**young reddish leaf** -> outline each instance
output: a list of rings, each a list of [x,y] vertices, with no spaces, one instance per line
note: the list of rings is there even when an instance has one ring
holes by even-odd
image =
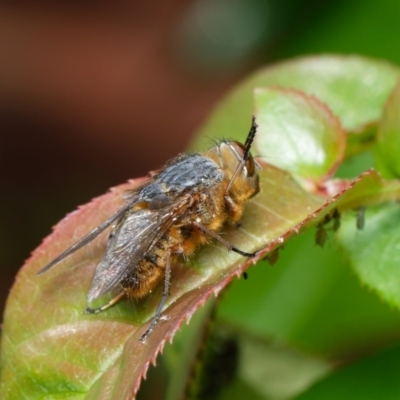
[[[146,300],[136,304],[124,301],[106,311],[96,315],[82,314],[85,304],[85,295],[95,266],[104,251],[105,235],[69,258],[43,276],[35,276],[41,267],[84,234],[100,223],[120,206],[122,191],[138,183],[134,182],[116,188],[66,217],[36,251],[20,272],[8,300],[2,339],[2,393],[12,393],[22,398],[27,392],[33,397],[61,393],[96,393],[91,397],[117,399],[133,397],[150,362],[154,362],[158,353],[185,320],[212,295],[217,293],[252,263],[218,245],[205,246],[190,265],[175,265],[173,269],[171,293],[163,318],[144,344],[138,341],[147,326],[146,320],[150,319],[159,300],[160,291],[156,291]],[[263,248],[259,258],[283,243],[286,239],[313,224],[335,208],[352,207],[363,199],[364,183],[376,175],[369,173],[351,183],[334,198],[325,201],[306,192],[286,173],[266,164],[261,174],[262,191],[248,206],[240,228],[228,228],[225,239],[248,251]]]
[[[325,180],[333,174],[343,158],[346,141],[345,134],[341,127],[339,120],[333,115],[327,106],[315,98],[293,90],[273,88],[256,88],[255,93],[255,103],[259,117],[257,121],[260,126],[259,133],[255,139],[255,153],[266,155],[269,162],[296,175],[316,184]]]
[[[54,231],[33,254],[19,273],[9,298],[5,314],[2,341],[2,393],[9,392],[23,397],[25,393],[39,397],[47,393],[67,392],[71,394],[96,390],[97,385],[110,385],[114,398],[120,399],[132,390],[136,391],[150,361],[154,360],[166,340],[170,339],[179,327],[211,294],[215,294],[250,263],[218,246],[210,246],[189,266],[175,265],[173,269],[170,306],[164,314],[167,320],[160,322],[145,344],[138,342],[139,337],[147,327],[141,324],[152,317],[160,296],[160,289],[146,300],[136,304],[125,301],[98,315],[83,315],[86,293],[95,267],[104,252],[106,237],[105,233],[92,244],[82,249],[42,276],[35,275],[44,265],[104,220],[121,206],[122,191],[134,186],[136,182],[116,188],[69,215],[57,225]],[[286,174],[271,167],[264,170],[262,180],[266,186],[274,185],[275,194],[297,198],[299,208],[293,209],[289,202],[281,203],[273,215],[268,215],[268,207],[262,199],[268,195],[262,193],[259,205],[249,205],[241,230],[233,229],[226,239],[241,244],[241,248],[252,251],[266,243],[265,235],[258,238],[251,233],[251,222],[255,215],[260,224],[258,230],[265,231],[265,224],[270,225],[268,240],[274,235],[279,235],[307,216],[309,207],[315,210],[322,202],[307,194]],[[281,185],[281,181],[286,181],[285,187]]]

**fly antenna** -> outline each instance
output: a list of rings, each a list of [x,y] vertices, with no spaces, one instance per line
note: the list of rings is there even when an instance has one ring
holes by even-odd
[[[255,116],[252,116],[252,123],[250,131],[245,142],[245,151],[244,153],[242,162],[248,161],[247,160],[250,154],[250,149],[255,137],[258,126],[256,122],[255,121]]]
[[[245,149],[242,160],[239,164],[234,173],[226,189],[225,193],[229,192],[234,181],[236,177],[240,172],[243,168],[250,155],[250,152],[251,146],[254,140],[258,125],[255,121],[255,117],[253,114],[252,119],[252,124],[249,133],[245,142]]]

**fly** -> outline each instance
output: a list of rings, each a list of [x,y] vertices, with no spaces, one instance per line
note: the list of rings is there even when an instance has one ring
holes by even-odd
[[[162,296],[150,325],[140,339],[143,342],[156,325],[169,294],[171,279],[171,266],[179,256],[191,256],[196,248],[208,242],[211,237],[231,250],[245,257],[254,257],[257,253],[249,253],[241,250],[225,240],[217,233],[226,222],[236,223],[242,216],[246,202],[260,191],[258,172],[261,168],[251,155],[250,150],[256,133],[257,125],[253,116],[251,128],[245,143],[222,140],[216,146],[205,152],[179,155],[156,172],[152,172],[145,182],[138,187],[123,194],[125,205],[105,221],[53,260],[39,271],[38,275],[47,271],[75,252],[90,243],[108,227],[112,227],[103,258],[97,266],[87,294],[86,313],[97,313],[105,310],[125,297],[138,300],[145,297],[163,280],[164,284]],[[91,308],[88,304],[111,291],[116,294],[109,302],[98,308]]]

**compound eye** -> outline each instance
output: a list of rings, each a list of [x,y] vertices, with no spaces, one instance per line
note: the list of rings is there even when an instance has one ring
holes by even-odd
[[[238,142],[234,141],[236,142],[232,142],[233,148],[235,152],[238,159],[242,160],[246,151],[246,147],[242,143]],[[253,176],[255,172],[255,163],[253,158],[250,153],[249,156],[246,162],[245,167],[247,171],[247,176]]]
[[[237,141],[232,141],[234,142],[230,142],[232,146],[239,158],[243,158],[243,154],[244,155],[246,149],[244,145],[241,143]]]
[[[254,175],[255,171],[255,165],[253,157],[250,155],[246,163],[246,167],[248,175],[250,177]]]

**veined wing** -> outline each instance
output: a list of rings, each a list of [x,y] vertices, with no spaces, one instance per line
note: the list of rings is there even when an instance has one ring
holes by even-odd
[[[166,232],[182,215],[186,211],[188,198],[184,200],[159,210],[143,209],[135,210],[134,212],[128,213],[124,217],[113,230],[111,234],[108,242],[105,256],[96,269],[87,297],[88,303],[103,295],[118,285],[143,259]]]
[[[144,185],[144,183],[138,187],[134,189],[129,191],[129,198],[125,199],[126,201],[126,205],[118,210],[110,217],[66,250],[41,269],[36,275],[40,275],[44,273],[59,263],[72,254],[90,243],[100,234],[112,224],[119,219],[132,207],[136,204],[140,202],[139,198],[138,198],[140,191]]]

